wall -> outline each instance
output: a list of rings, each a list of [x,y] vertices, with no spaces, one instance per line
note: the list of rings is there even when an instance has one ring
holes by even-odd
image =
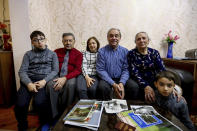
[[[30,11],[31,31],[38,28],[44,30],[49,37],[49,48],[54,49],[60,47],[62,47],[61,36],[63,32],[73,32],[77,39],[75,47],[81,50],[85,49],[85,45],[81,45],[91,36],[96,36],[99,40],[103,46],[107,43],[106,38],[106,34],[110,27],[115,27],[120,28],[123,37],[122,38],[121,44],[129,49],[135,48],[134,37],[137,32],[142,31],[146,31],[149,35],[152,41],[149,46],[154,48],[160,51],[162,57],[166,56],[167,45],[161,42],[164,35],[168,33],[169,30],[172,30],[174,35],[177,34],[182,38],[177,41],[177,43],[174,47],[174,57],[184,57],[185,50],[196,48],[197,38],[197,22],[196,24],[197,16],[197,1],[195,0],[186,1],[180,0],[134,0],[88,0],[69,0],[63,1],[47,0],[49,1],[30,0]]]
[[[13,56],[14,60],[15,72],[17,88],[19,88],[19,82],[18,71],[20,67],[22,60],[23,56],[26,51],[31,49],[31,45],[29,37],[30,32],[29,25],[28,7],[28,1],[26,0],[18,0],[20,1],[13,0],[9,0],[10,19],[11,25],[12,44],[13,48]]]
[[[35,30],[39,30],[43,31],[46,36],[48,43],[49,48],[52,49],[54,49],[50,47],[53,45],[51,39],[54,39],[54,36],[51,36],[51,34],[54,30],[53,26],[51,26],[51,14],[50,9],[51,9],[49,5],[49,1],[47,0],[29,0],[29,4],[28,2],[29,8],[28,10],[29,14],[29,19],[30,23],[29,25],[31,32]]]
[[[0,0],[0,22],[2,22],[7,25],[6,30],[9,34],[10,32],[10,20],[9,11],[8,4],[8,0]]]
[[[3,22],[3,20],[10,20],[9,15],[8,1],[9,0],[0,0],[0,21]]]

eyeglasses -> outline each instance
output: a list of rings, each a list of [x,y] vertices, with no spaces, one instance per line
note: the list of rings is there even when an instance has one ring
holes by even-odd
[[[32,41],[36,43],[43,42],[44,42],[45,38],[40,38],[42,39],[33,39]]]

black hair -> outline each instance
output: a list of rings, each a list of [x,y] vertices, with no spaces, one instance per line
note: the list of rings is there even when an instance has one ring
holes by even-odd
[[[86,51],[89,51],[90,53],[90,47],[89,49],[88,43],[89,43],[91,39],[95,40],[97,44],[97,52],[100,47],[100,44],[96,37],[92,36],[94,37],[90,37],[87,41]]]
[[[176,82],[176,78],[173,72],[169,71],[163,71],[159,73],[156,75],[155,81],[157,82],[157,81],[162,78],[166,78],[171,81],[172,80],[175,84]]]
[[[63,33],[62,38],[64,38],[66,36],[72,36],[75,41],[75,37],[73,33]]]
[[[34,31],[30,34],[30,38],[32,41],[33,38],[38,36],[39,35],[44,37],[45,39],[45,36],[43,32],[36,30]]]

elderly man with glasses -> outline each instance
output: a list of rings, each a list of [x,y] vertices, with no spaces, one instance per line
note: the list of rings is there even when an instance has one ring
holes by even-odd
[[[49,94],[51,102],[53,117],[57,117],[63,113],[64,109],[68,106],[72,104],[75,98],[75,93],[77,85],[76,82],[76,78],[80,73],[81,75],[82,56],[82,53],[76,49],[74,47],[75,42],[75,38],[73,34],[71,33],[63,33],[62,38],[63,48],[56,49],[55,51],[58,57],[59,63],[59,74],[58,78],[55,79],[49,83],[49,86],[47,86],[47,90]]]

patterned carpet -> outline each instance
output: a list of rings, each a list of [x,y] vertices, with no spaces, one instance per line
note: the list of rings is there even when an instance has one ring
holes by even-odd
[[[16,131],[17,129],[17,121],[16,121],[13,108],[15,107],[13,106],[12,106],[8,108],[2,108],[1,106],[0,111],[0,131]],[[36,127],[40,127],[39,126],[38,116],[36,115],[28,115],[29,126],[30,130],[29,128],[28,131],[36,131],[34,130],[38,128]]]

